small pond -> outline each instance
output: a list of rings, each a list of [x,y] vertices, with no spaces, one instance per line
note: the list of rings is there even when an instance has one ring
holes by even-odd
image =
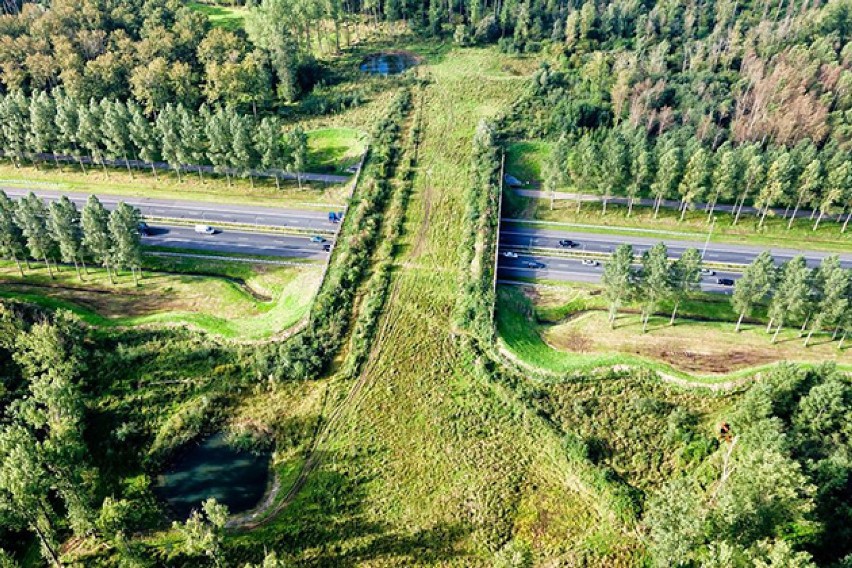
[[[416,56],[410,53],[402,52],[393,52],[391,53],[378,53],[368,56],[360,65],[360,71],[373,74],[388,75],[398,74],[418,64]]]
[[[234,449],[227,444],[222,434],[216,434],[201,441],[180,454],[167,471],[158,477],[155,493],[167,502],[175,518],[183,520],[206,499],[213,497],[223,504],[227,505],[231,514],[243,512],[252,508],[260,501],[266,489],[269,476],[270,453],[258,454]]]

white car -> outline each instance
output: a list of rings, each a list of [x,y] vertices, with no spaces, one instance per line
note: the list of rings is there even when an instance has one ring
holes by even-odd
[[[583,259],[581,263],[585,266],[595,267],[599,266],[599,262],[597,260],[589,259]]]
[[[502,252],[502,256],[506,258],[518,258],[518,254],[514,252],[510,251]]]
[[[194,228],[195,233],[207,235],[214,235],[216,232],[214,228],[208,225],[195,225]]]
[[[713,270],[705,268],[701,268],[700,270],[700,274],[704,276],[713,276],[717,273]]]

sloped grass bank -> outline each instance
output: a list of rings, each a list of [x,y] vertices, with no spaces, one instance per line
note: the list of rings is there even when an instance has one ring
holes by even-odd
[[[810,347],[805,349],[798,329],[785,329],[774,346],[759,319],[745,323],[740,334],[734,331],[736,318],[726,301],[692,301],[681,307],[675,326],[671,328],[663,307],[659,315],[651,319],[648,334],[641,334],[638,314],[621,312],[614,329],[610,329],[602,299],[588,290],[559,288],[526,292],[517,286],[500,286],[498,294],[496,320],[499,338],[511,357],[525,365],[558,374],[574,373],[615,366],[637,366],[697,382],[716,383],[749,376],[777,363],[789,360],[811,365],[834,359],[842,367],[852,367],[852,354],[849,349],[837,350],[837,342],[830,342],[830,335],[815,335]]]
[[[62,308],[70,310],[90,325],[109,328],[148,325],[188,325],[225,338],[252,339],[264,338],[293,326],[306,314],[318,286],[322,270],[319,266],[289,267],[232,263],[221,261],[204,261],[204,267],[185,271],[190,273],[147,271],[137,288],[128,276],[120,277],[113,286],[102,269],[92,269],[81,282],[71,268],[65,268],[52,280],[43,267],[35,267],[22,279],[12,263],[0,262],[0,297],[28,301],[47,308]],[[197,259],[193,265],[201,265]]]

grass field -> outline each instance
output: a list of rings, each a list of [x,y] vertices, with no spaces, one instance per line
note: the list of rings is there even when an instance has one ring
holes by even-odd
[[[145,271],[143,279],[136,288],[129,274],[122,275],[115,285],[110,284],[105,271],[93,268],[81,283],[72,268],[66,267],[52,280],[42,265],[35,266],[22,279],[13,264],[3,261],[0,265],[0,297],[25,300],[50,308],[66,308],[77,314],[87,324],[104,327],[151,325],[188,325],[226,338],[255,339],[266,337],[291,327],[305,315],[319,283],[322,268],[316,265],[301,267],[257,265],[201,259],[157,259],[157,270]]]
[[[232,31],[240,30],[243,28],[246,9],[242,7],[236,6],[226,7],[228,6],[215,5],[194,1],[192,1],[187,4],[190,8],[206,15],[213,26],[223,28]]]
[[[311,172],[347,175],[346,169],[357,164],[366,147],[366,134],[356,129],[341,127],[337,128],[323,128],[307,132],[309,155],[308,168]]]
[[[230,188],[225,179],[206,175],[202,182],[194,173],[183,173],[180,183],[173,172],[159,172],[156,180],[150,171],[136,171],[131,178],[125,169],[112,169],[108,176],[100,169],[90,167],[85,175],[78,169],[67,166],[61,171],[54,166],[40,165],[38,169],[32,166],[16,168],[6,163],[0,163],[0,187],[10,187],[26,189],[110,194],[143,197],[203,201],[221,203],[237,203],[300,208],[338,206],[344,203],[348,190],[345,185],[304,184],[300,190],[296,181],[282,183],[282,190],[278,190],[273,179],[257,179],[253,189],[248,179],[234,179]]]
[[[550,143],[543,141],[527,141],[514,142],[508,145],[506,152],[506,160],[505,169],[506,173],[515,177],[524,182],[533,181],[539,181],[543,178],[542,169],[551,147]]]
[[[516,287],[504,286],[500,290],[497,312],[497,323],[501,339],[514,357],[527,364],[553,372],[560,373],[620,365],[639,365],[698,379],[716,380],[728,376],[740,376],[759,368],[785,360],[814,364],[831,360],[843,366],[852,366],[852,351],[848,348],[839,350],[828,334],[815,334],[809,347],[805,349],[798,329],[784,329],[774,346],[765,332],[765,325],[757,321],[745,323],[740,333],[735,332],[735,316],[727,302],[693,301],[681,307],[681,316],[671,328],[665,312],[651,318],[648,333],[642,335],[640,318],[635,307],[618,317],[615,329],[610,329],[601,297],[581,288],[571,290],[565,287],[524,291]]]
[[[462,238],[471,138],[479,117],[492,116],[516,97],[525,84],[518,74],[519,64],[531,73],[537,62],[517,59],[507,70],[506,59],[493,50],[455,50],[427,60],[422,72],[433,79],[425,91],[424,134],[421,156],[389,298],[368,363],[327,440],[318,450],[324,458],[296,499],[273,524],[251,537],[253,542],[277,543],[310,564],[433,565],[492,566],[495,552],[512,540],[529,543],[536,551],[572,561],[593,553],[602,562],[636,558],[637,539],[628,520],[612,507],[606,488],[586,485],[582,464],[568,463],[558,438],[511,396],[479,374],[474,356],[453,340],[449,329],[458,291],[458,245]]]

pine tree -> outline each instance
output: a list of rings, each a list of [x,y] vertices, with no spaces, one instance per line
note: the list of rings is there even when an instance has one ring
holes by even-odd
[[[202,163],[206,155],[206,141],[203,127],[193,115],[183,107],[179,105],[177,112],[179,124],[180,140],[180,144],[178,148],[178,153],[179,161],[186,165],[196,165],[199,179],[203,184]]]
[[[642,303],[642,318],[643,322],[642,333],[646,332],[649,319],[661,301],[670,295],[672,290],[671,281],[671,272],[669,268],[667,248],[664,243],[657,243],[642,255],[642,278],[639,289],[640,296]]]
[[[144,115],[139,105],[131,101],[128,105],[128,111],[131,119],[128,125],[128,132],[130,139],[138,152],[138,156],[142,161],[150,163],[154,177],[157,178],[156,163],[159,156],[159,145],[154,127]]]
[[[838,256],[834,255],[823,259],[815,277],[815,282],[819,298],[812,324],[804,345],[807,347],[814,332],[826,325],[839,326],[844,315],[849,308],[850,278],[850,273],[841,267]]]
[[[609,314],[607,319],[613,329],[618,310],[622,302],[630,297],[634,288],[634,275],[632,265],[634,258],[633,247],[627,243],[617,247],[610,259],[605,263],[602,281],[604,288],[604,294],[609,303]]]
[[[829,171],[826,182],[826,187],[819,205],[819,214],[813,228],[815,232],[825,215],[831,211],[852,184],[852,168],[848,161],[844,161]]]
[[[79,107],[76,100],[60,92],[56,97],[56,113],[55,122],[58,129],[58,141],[59,149],[64,153],[77,159],[82,172],[87,173],[82,158],[81,147],[79,135]]]
[[[48,211],[45,203],[32,192],[18,201],[16,211],[16,219],[25,237],[30,254],[34,258],[41,258],[45,263],[52,279],[53,273],[49,258],[54,255],[56,245],[49,232],[47,226]]]
[[[603,144],[603,161],[602,174],[599,179],[599,191],[603,199],[602,214],[606,214],[607,205],[614,187],[617,191],[622,191],[627,184],[629,172],[628,151],[625,141],[618,130],[612,129]]]
[[[731,301],[734,309],[739,315],[735,331],[739,332],[744,317],[750,314],[756,304],[762,301],[774,288],[776,279],[776,270],[774,261],[769,251],[763,251],[752,263],[745,267],[742,275],[736,282]]]
[[[155,124],[161,145],[161,153],[163,158],[176,173],[180,183],[181,181],[181,168],[180,157],[181,151],[180,128],[180,124],[176,109],[169,102],[163,109],[157,117]]]
[[[95,195],[91,195],[82,211],[83,243],[86,250],[106,268],[110,282],[114,284],[113,274],[111,268],[111,253],[113,244],[109,228],[109,214]]]
[[[208,141],[207,157],[216,173],[225,175],[229,186],[231,185],[229,168],[231,147],[230,148],[231,134],[231,126],[230,121],[224,110],[220,106],[205,122],[206,137]]]
[[[675,302],[669,324],[673,326],[676,317],[677,311],[681,302],[700,290],[701,276],[701,269],[703,261],[701,254],[696,248],[687,248],[678,260],[672,264],[671,269],[672,295]]]
[[[16,220],[15,208],[15,204],[7,195],[4,191],[0,190],[0,255],[10,258],[14,260],[23,278],[24,273],[20,260],[25,257],[25,242],[23,234]]]
[[[79,132],[78,137],[82,146],[88,150],[92,159],[95,163],[100,162],[107,177],[110,177],[105,162],[103,143],[104,138],[103,129],[103,111],[101,106],[93,98],[90,99],[88,107],[82,106],[78,109],[79,123]]]
[[[655,198],[654,211],[654,218],[657,218],[659,209],[664,199],[674,195],[682,177],[682,157],[681,150],[676,144],[672,143],[667,147],[663,147],[663,152],[659,157],[659,162],[656,179],[652,185],[651,190]]]
[[[770,323],[776,322],[777,326],[772,339],[772,344],[776,341],[778,333],[787,320],[803,317],[807,306],[811,289],[811,271],[807,266],[803,256],[797,256],[786,263],[783,269],[778,288],[773,297],[770,307]]]
[[[57,166],[59,165],[56,153],[59,133],[55,121],[57,110],[53,99],[43,91],[31,99],[29,107],[30,111],[29,121],[30,127],[28,145],[34,153],[39,154],[53,153]]]
[[[769,209],[778,202],[778,200],[788,193],[793,181],[792,163],[789,153],[785,151],[780,154],[773,162],[770,167],[766,176],[766,182],[759,194],[756,203],[757,208],[761,212],[758,228],[762,227]]]
[[[706,194],[708,189],[710,173],[709,162],[709,157],[704,149],[699,147],[692,155],[688,161],[684,175],[678,187],[678,192],[681,197],[681,212],[680,221],[684,219],[687,210],[693,208],[696,201],[702,199]]]
[[[307,166],[307,136],[301,127],[297,126],[291,133],[289,145],[292,152],[292,165],[295,170],[298,184],[301,190],[301,176]]]
[[[745,184],[742,185],[742,193],[736,207],[736,214],[732,225],[736,225],[739,221],[745,202],[751,194],[753,189],[762,185],[765,177],[765,163],[763,155],[754,146],[748,146],[743,154],[746,161]]]
[[[633,138],[633,143],[631,146],[631,168],[632,178],[631,183],[627,185],[628,208],[627,217],[631,216],[635,200],[639,195],[648,188],[653,180],[654,173],[653,154],[649,147],[645,133],[642,129],[636,129],[636,133]]]
[[[49,207],[49,227],[52,237],[58,244],[60,256],[63,262],[69,263],[73,261],[78,278],[82,280],[78,260],[82,260],[82,228],[80,224],[80,214],[75,204],[66,196],[62,196],[59,200],[52,202]]]
[[[275,117],[264,117],[260,122],[254,134],[254,142],[255,152],[259,157],[261,167],[268,171],[273,171],[276,183],[276,187],[280,190],[280,181],[278,169],[284,161],[283,150],[281,141],[282,137],[280,120]]]
[[[120,101],[111,102],[107,99],[103,99],[100,104],[103,117],[102,130],[107,156],[114,161],[123,159],[129,175],[133,178],[133,174],[129,162],[129,157],[133,150],[133,142],[130,132],[130,126],[132,119],[126,105]]]
[[[3,151],[6,155],[11,157],[15,165],[19,167],[26,155],[30,113],[29,108],[29,102],[21,90],[7,96],[0,101],[0,129],[2,129],[4,146]]]
[[[798,181],[797,200],[792,214],[787,226],[788,231],[792,226],[800,207],[804,204],[810,204],[822,190],[824,175],[821,161],[818,159],[813,159],[806,167]]]
[[[113,262],[117,269],[129,269],[133,276],[134,282],[137,286],[139,277],[137,273],[141,268],[141,240],[138,228],[140,217],[139,211],[121,201],[110,214],[108,224],[110,236],[113,244],[112,253]]]
[[[242,176],[248,176],[253,187],[252,168],[255,162],[252,141],[252,126],[250,118],[234,113],[230,118],[230,127],[232,136],[229,160],[230,166]]]
[[[726,145],[718,151],[720,156],[717,164],[713,171],[712,178],[713,196],[711,200],[707,218],[709,222],[712,217],[718,203],[720,199],[725,200],[729,199],[738,193],[737,189],[740,182],[742,172],[741,171],[738,153]]]

